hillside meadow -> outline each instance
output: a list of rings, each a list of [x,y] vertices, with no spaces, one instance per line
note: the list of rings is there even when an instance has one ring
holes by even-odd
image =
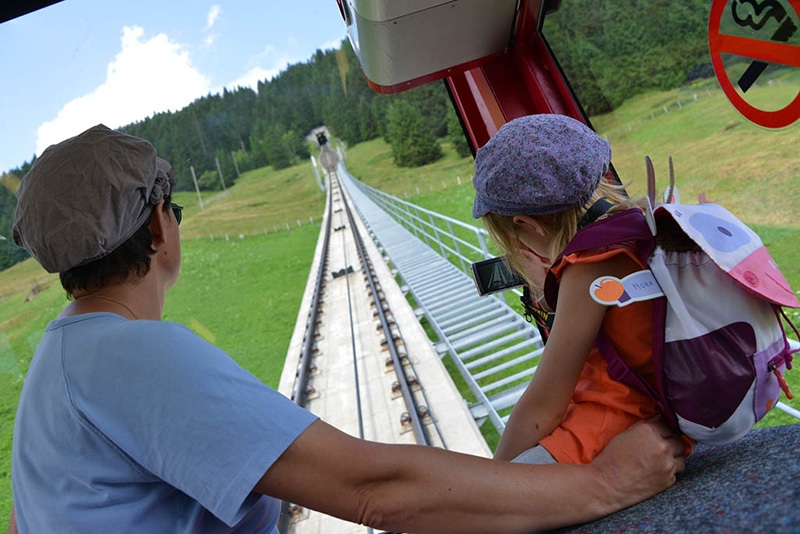
[[[271,386],[277,384],[300,305],[320,227],[325,198],[316,181],[309,162],[276,172],[267,167],[245,173],[224,197],[216,193],[204,194],[206,204],[201,210],[196,193],[180,192],[174,200],[185,207],[182,225],[182,275],[167,297],[164,319],[183,323],[203,338],[222,347],[242,365]],[[652,153],[660,183],[665,184],[667,156],[674,156],[678,182],[686,202],[703,190],[757,229],[795,290],[800,288],[800,225],[792,210],[800,194],[800,167],[796,150],[797,127],[775,132],[756,132],[738,125],[741,121],[723,97],[710,92],[704,107],[687,105],[668,113],[653,112],[681,100],[689,102],[694,91],[706,91],[703,86],[664,93],[652,93],[635,98],[610,117],[595,117],[592,124],[613,144],[615,168],[633,196],[644,193],[644,146],[659,147]],[[67,303],[56,276],[47,274],[31,259],[0,273],[0,522],[9,516],[11,505],[10,457],[14,416],[21,388],[30,360],[47,324]],[[445,142],[443,159],[421,168],[405,169],[393,166],[390,147],[380,139],[349,147],[345,165],[359,179],[390,194],[471,224],[481,224],[471,218],[473,159],[459,158]],[[797,421],[774,409],[762,425],[788,424]],[[793,371],[786,376],[796,392],[800,391],[800,373]],[[703,155],[718,152],[722,145],[731,156],[722,161]],[[794,322],[800,325],[800,313],[791,311]],[[800,410],[798,398],[789,403]],[[692,168],[692,173],[682,173],[681,168]]]

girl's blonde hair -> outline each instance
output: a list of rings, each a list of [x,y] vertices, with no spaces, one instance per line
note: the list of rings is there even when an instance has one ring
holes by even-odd
[[[549,260],[554,260],[566,247],[578,231],[579,222],[589,208],[603,197],[614,204],[609,210],[609,214],[634,207],[645,208],[645,198],[630,199],[626,194],[623,186],[611,182],[604,178],[585,205],[553,214],[532,216],[543,228],[550,239]],[[514,270],[522,276],[531,290],[539,294],[543,288],[526,274],[523,261],[514,242],[518,240],[518,226],[513,222],[514,216],[500,215],[493,213],[488,213],[482,217],[485,226],[495,244],[506,254],[507,261]],[[528,215],[521,213],[517,215]]]

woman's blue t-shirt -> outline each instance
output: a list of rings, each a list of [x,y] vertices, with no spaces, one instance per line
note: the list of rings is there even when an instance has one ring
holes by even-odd
[[[12,462],[12,481],[16,515],[20,532],[138,532],[159,533],[274,532],[280,506],[277,500],[250,492],[273,463],[317,417],[300,408],[244,370],[223,351],[206,342],[180,324],[156,321],[129,321],[112,313],[93,313],[51,321],[28,370],[16,417]]]

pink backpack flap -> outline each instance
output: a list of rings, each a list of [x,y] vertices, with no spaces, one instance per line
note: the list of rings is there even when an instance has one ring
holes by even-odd
[[[655,218],[670,217],[708,256],[718,267],[743,288],[759,298],[780,306],[800,308],[800,302],[757,234],[722,206],[706,202],[697,205],[665,204],[658,206],[655,211]]]

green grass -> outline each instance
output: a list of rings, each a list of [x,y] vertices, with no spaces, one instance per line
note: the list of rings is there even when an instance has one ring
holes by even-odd
[[[320,224],[309,225],[287,232],[233,239],[229,241],[187,240],[182,243],[182,267],[180,279],[168,294],[163,319],[186,325],[203,338],[225,350],[244,367],[271,386],[277,387],[289,344],[299,312],[300,300],[306,284],[320,229]]]
[[[659,185],[664,188],[669,181],[668,156],[673,156],[677,184],[685,203],[695,202],[699,193],[705,192],[709,200],[723,205],[747,223],[768,226],[795,228],[800,227],[795,216],[796,204],[800,197],[800,160],[797,147],[800,136],[800,122],[781,130],[768,130],[747,123],[731,105],[720,89],[698,82],[698,86],[662,93],[650,93],[636,97],[611,114],[591,118],[599,134],[607,136],[613,148],[613,164],[633,197],[646,194],[645,154],[653,160]],[[796,96],[800,75],[781,71],[773,81],[782,85],[759,85],[748,92],[749,98],[758,101],[770,98],[780,101],[791,91]],[[662,112],[665,104],[670,104],[668,113]],[[684,102],[680,109],[674,104],[679,101]]]
[[[277,172],[268,167],[247,172],[228,190],[230,195],[214,201],[201,209],[195,192],[180,192],[175,195],[174,201],[184,206],[184,222],[181,227],[182,239],[219,237],[261,234],[282,231],[309,222],[312,218],[319,222],[324,209],[325,195],[317,186],[310,161]],[[203,194],[206,199],[219,193]]]
[[[463,209],[464,202],[471,202],[472,189],[471,180],[474,173],[472,157],[460,158],[448,143],[443,144],[444,156],[435,162],[420,168],[398,168],[392,162],[391,147],[382,139],[376,139],[349,148],[347,154],[346,165],[349,172],[369,185],[399,198],[413,202],[429,209],[435,209],[436,201],[431,204],[431,199],[439,199],[442,213],[452,210],[456,215],[450,215],[463,220],[471,219]],[[453,188],[461,193],[454,198],[452,192]],[[449,191],[446,195],[438,194],[443,191]]]
[[[278,382],[312,260],[325,198],[317,186],[309,162],[277,172],[267,168],[245,173],[227,195],[200,209],[195,192],[177,193],[175,200],[186,207],[181,227],[183,260],[181,278],[168,295],[164,319],[180,322],[230,353],[238,362],[273,387]],[[653,156],[661,185],[666,183],[666,157],[674,155],[678,182],[687,203],[702,190],[756,228],[794,289],[800,288],[800,223],[794,217],[795,204],[800,197],[800,166],[796,152],[799,125],[776,132],[765,132],[745,125],[718,90],[708,97],[704,86],[639,96],[610,116],[593,118],[594,127],[608,135],[614,150],[614,164],[633,195],[644,193],[644,153]],[[0,523],[11,511],[10,463],[14,416],[25,372],[46,325],[67,303],[56,276],[47,274],[31,259],[0,273]],[[445,155],[439,161],[418,169],[400,169],[392,164],[390,147],[380,139],[349,148],[346,164],[351,172],[366,183],[421,206],[471,224],[481,225],[471,218],[473,159],[457,157],[449,145],[443,144]],[[761,425],[791,424],[797,420],[773,409]],[[794,391],[800,395],[800,373],[796,370],[786,376]],[[491,446],[498,438],[488,423],[483,430]],[[692,93],[706,95],[701,106],[694,103]],[[800,325],[800,312],[789,311],[794,322]],[[671,103],[670,114],[656,113],[663,106]],[[679,98],[689,103],[678,110],[674,104]],[[799,397],[789,403],[800,410]],[[217,193],[204,193],[206,200]]]

